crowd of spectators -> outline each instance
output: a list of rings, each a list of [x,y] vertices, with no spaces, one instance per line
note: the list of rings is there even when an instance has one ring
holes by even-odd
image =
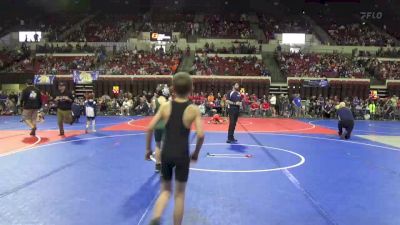
[[[374,52],[363,50],[358,51],[358,57],[365,58],[400,58],[400,49],[394,48],[389,48],[383,49],[385,48],[380,48],[380,49]]]
[[[31,50],[29,46],[28,46],[24,43],[22,43],[20,48],[16,49],[14,49],[4,48],[0,50],[0,71],[8,72],[12,71],[12,68],[19,63],[25,61],[29,58],[31,54]]]
[[[276,58],[282,72],[285,76],[304,77],[317,77],[340,78],[361,78],[365,77],[365,69],[358,62],[347,57],[343,55],[334,53],[335,54],[302,53],[300,52],[296,53],[292,53],[276,52]]]
[[[400,21],[400,16],[397,14],[399,13],[395,13],[391,15],[386,15],[381,19],[383,20],[377,20],[375,24],[375,25],[379,27],[386,32],[399,40],[400,40],[400,29],[398,25],[399,25]]]
[[[97,65],[99,62],[99,56],[65,56],[61,57],[59,56],[46,55],[40,56],[27,58],[10,68],[10,72],[21,73],[26,73],[26,72],[38,74],[72,74],[72,71],[75,70],[90,71],[95,70],[99,67]]]
[[[39,30],[46,33],[46,37],[49,41],[54,42],[60,41],[60,36],[66,31],[72,27],[86,16],[88,16],[85,14],[57,14],[53,15],[47,16],[42,20],[47,24],[47,27],[41,28]]]
[[[18,107],[17,109],[18,101],[19,97],[18,94],[12,91],[10,93],[6,93],[0,90],[0,115],[14,115],[18,114]]]
[[[16,51],[8,49],[4,49],[0,50],[0,70],[2,70],[20,61],[23,56],[23,55],[20,51]]]
[[[209,44],[208,42],[205,44],[203,48],[196,49],[196,53],[210,53],[229,54],[255,54],[260,53],[260,46],[258,49],[254,46],[250,45],[250,43],[246,43],[237,41],[232,43],[232,46],[228,48],[224,47],[220,48],[215,48],[215,47],[214,43]]]
[[[337,45],[368,46],[395,46],[395,40],[391,38],[384,33],[378,30],[367,24],[361,23],[342,24],[338,24],[334,22],[329,23],[331,24],[325,26],[328,33],[336,43]]]
[[[274,94],[270,95],[258,96],[254,94],[242,93],[242,100],[241,113],[243,116],[258,117],[282,117],[297,118],[301,117],[316,118],[336,118],[336,110],[335,106],[339,104],[339,98],[336,96],[329,98],[325,98],[320,95],[319,97],[314,96],[308,99],[301,99],[300,95],[296,94],[292,96],[285,95],[275,96]],[[374,119],[378,120],[389,119],[395,119],[400,120],[400,102],[398,97],[394,96],[384,99],[361,99],[357,97],[347,97],[343,100],[353,113],[356,119]],[[105,96],[99,99],[100,106],[104,108],[99,110],[106,114],[111,111],[106,110],[111,109],[117,115],[153,115],[155,110],[153,102],[158,95],[144,91],[142,94],[132,98],[132,94],[128,93],[112,98]],[[216,93],[218,94],[201,92],[192,94],[189,98],[193,103],[199,106],[200,111],[203,116],[212,116],[217,113],[223,116],[227,116],[227,111],[226,94]]]
[[[150,74],[155,75],[167,75],[174,74],[177,70],[181,61],[182,57],[182,53],[179,49],[171,50],[167,52],[162,48],[149,52],[139,51],[135,50],[131,51],[126,50],[120,52],[107,60],[103,67],[107,74],[111,74],[146,75]]]
[[[220,57],[216,54],[213,58],[206,55],[202,56],[196,55],[190,73],[196,75],[220,75],[243,76],[270,76],[269,72],[261,60],[254,56],[240,57]]]
[[[36,45],[36,53],[75,53],[73,52],[80,53],[93,53],[97,51],[103,51],[104,53],[105,49],[104,46],[99,47],[95,47],[91,46],[86,43],[82,43],[84,44],[78,42],[77,44],[76,42],[75,48],[71,43],[67,43],[64,45],[59,46],[59,44],[54,45],[53,43],[48,44],[48,43],[43,44],[45,45]]]
[[[58,37],[64,32],[70,28],[79,21],[83,19],[87,15],[83,14],[79,14],[55,13],[45,13],[43,14],[35,14],[34,16],[25,14],[23,15],[14,15],[16,14],[9,15],[5,14],[3,18],[2,16],[0,19],[2,22],[0,25],[0,35],[5,34],[5,32],[32,31],[40,31],[47,34],[46,38],[51,41],[58,41]]]
[[[400,58],[400,48],[390,48],[386,49],[380,48],[376,53],[376,57],[380,57],[395,58]]]
[[[87,71],[96,70],[96,57],[92,56],[82,56],[78,57],[74,56],[70,57],[55,57],[50,55],[48,56],[40,56],[35,58],[34,67],[34,71],[38,74],[72,74],[72,70],[78,70]]]
[[[142,24],[139,29],[140,31],[147,32],[169,33],[176,32],[180,32],[184,36],[197,34],[199,30],[199,23],[194,23],[194,14],[169,13],[171,14],[159,14],[161,15],[155,14],[150,16],[146,15],[143,15],[142,20]]]
[[[158,23],[154,22],[145,22],[140,29],[140,31],[145,32],[149,32],[166,33],[179,32],[184,35],[186,36],[186,35],[191,33],[191,22],[180,21],[178,22],[169,22],[171,23],[161,22]]]
[[[176,73],[182,59],[182,51],[172,46],[166,53],[163,48],[155,49],[149,52],[134,50],[130,51],[126,50],[122,50],[112,55],[107,55],[103,48],[96,48],[94,54],[83,56],[56,56],[49,54],[31,57],[24,60],[15,65],[12,69],[12,72],[33,72],[39,74],[72,74],[73,70],[91,71],[95,70],[100,72],[100,74],[119,75],[170,75]]]
[[[260,96],[254,94],[242,93],[242,101],[240,113],[244,116],[257,117],[284,117],[288,118],[295,117],[320,118],[336,118],[336,106],[342,101],[350,108],[356,119],[393,120],[393,119],[400,120],[400,98],[394,95],[387,98],[378,98],[371,96],[365,99],[357,97],[346,97],[341,100],[338,96],[324,97],[321,95],[303,99],[298,93],[291,96],[282,94],[277,96],[273,94]],[[143,91],[141,95],[133,96],[130,92],[120,93],[113,96],[105,95],[97,97],[98,107],[98,111],[100,115],[150,115],[154,114],[155,107],[154,100],[158,97],[156,93]],[[198,105],[201,113],[205,116],[212,116],[217,113],[223,116],[227,116],[227,94],[222,92],[195,92],[189,98],[194,104]],[[20,110],[19,103],[20,93],[11,92],[7,93],[0,91],[0,115],[15,115],[20,114]],[[52,97],[49,93],[42,91],[42,111],[48,114],[55,114],[56,110],[56,105]],[[76,98],[74,103],[75,107],[83,109],[83,99]]]
[[[120,115],[124,116],[135,115],[141,115],[148,116],[154,112],[151,103],[157,95],[143,91],[142,94],[135,97],[129,92],[125,93],[121,93],[115,96],[109,97],[111,96],[105,95],[101,96],[98,100],[99,112],[104,115]]]
[[[243,14],[239,16],[234,14],[226,15],[218,15],[205,15],[203,21],[200,25],[200,30],[199,32],[201,37],[205,37],[210,38],[210,37],[219,38],[232,38],[236,39],[240,38],[245,39],[254,37],[254,33],[247,18],[247,15]]]
[[[106,15],[102,14],[97,16],[93,19],[82,25],[77,29],[76,29],[66,36],[63,41],[76,42],[117,42],[125,38],[129,31],[134,28],[134,22],[135,18],[134,16],[114,15]]]
[[[263,30],[264,33],[267,39],[268,40],[275,39],[274,34],[277,33],[311,33],[312,28],[310,24],[305,20],[300,18],[290,18],[292,17],[279,18],[269,15],[263,14],[259,14],[258,16],[260,29]]]
[[[359,59],[360,63],[360,64],[364,64],[365,67],[368,72],[374,77],[379,80],[384,80],[388,79],[392,80],[396,80],[400,79],[400,61],[382,61],[376,58],[369,58],[367,59]]]
[[[355,119],[400,119],[400,102],[398,97],[394,96],[384,99],[370,97],[366,99],[358,98],[357,96],[353,97],[345,97],[344,99],[340,100],[338,96],[329,97],[317,96],[312,96],[311,98],[302,100],[299,95],[294,95],[291,99],[285,100],[285,96],[279,98],[278,101],[281,106],[278,108],[283,108],[285,112],[290,112],[286,116],[290,117],[294,116],[299,117],[324,118],[336,118],[336,107],[340,101],[344,101],[353,113]],[[296,100],[300,99],[300,101]]]
[[[242,93],[242,99],[241,114],[253,117],[289,117],[328,118],[336,118],[336,107],[340,101],[344,101],[353,113],[356,119],[395,119],[400,120],[400,100],[397,96],[393,96],[383,99],[376,99],[371,97],[366,99],[362,99],[357,97],[347,97],[342,100],[337,96],[328,97],[318,96],[313,96],[310,98],[302,99],[298,93],[291,96],[283,94],[276,96],[274,94],[261,96],[257,96],[254,94]],[[203,115],[211,116],[216,113],[226,116],[227,109],[226,94],[202,93],[194,93],[190,98],[192,102],[198,105]]]
[[[185,31],[188,26],[194,22],[194,14],[174,13],[170,13],[168,14],[160,14],[146,15],[146,14],[142,16],[142,23],[143,23],[140,27],[140,31],[146,31],[162,32],[166,33],[167,32],[180,32]]]

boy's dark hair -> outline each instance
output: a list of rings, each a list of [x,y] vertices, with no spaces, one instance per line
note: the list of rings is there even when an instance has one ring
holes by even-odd
[[[181,96],[185,96],[189,94],[192,90],[192,79],[190,75],[188,73],[184,72],[180,72],[176,74],[175,74],[173,78],[172,85],[173,83],[173,88],[176,94]]]

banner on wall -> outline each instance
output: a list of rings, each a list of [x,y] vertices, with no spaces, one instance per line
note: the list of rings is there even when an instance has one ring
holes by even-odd
[[[115,87],[114,85],[112,91],[114,95],[118,95],[120,93],[120,89],[119,86],[115,85]]]
[[[35,75],[34,78],[34,84],[37,85],[52,85],[54,83],[55,75]]]
[[[89,84],[93,82],[93,81],[98,79],[99,75],[99,71],[82,71],[74,70],[73,73],[73,80],[75,84]]]
[[[329,83],[327,79],[314,79],[316,80],[312,79],[313,80],[309,79],[305,79],[307,80],[303,80],[303,87],[320,87],[324,88],[329,86]]]
[[[377,90],[371,90],[370,93],[369,97],[371,98],[369,99],[377,100],[379,98]]]

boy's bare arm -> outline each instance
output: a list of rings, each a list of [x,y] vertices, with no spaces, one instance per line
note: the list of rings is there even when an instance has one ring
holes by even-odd
[[[202,122],[200,110],[199,111],[198,107],[194,107],[195,114],[194,123],[196,131],[197,140],[196,145],[196,147],[194,151],[191,155],[191,159],[195,161],[198,159],[198,156],[201,148],[203,144],[205,138],[204,131],[202,126]]]

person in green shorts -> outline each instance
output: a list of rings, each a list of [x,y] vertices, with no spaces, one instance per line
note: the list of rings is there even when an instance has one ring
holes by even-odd
[[[161,166],[161,141],[162,141],[165,128],[165,123],[161,120],[160,119],[155,126],[154,135],[156,145],[155,150],[155,161],[156,159],[155,170],[156,172],[160,172]],[[163,86],[160,85],[157,89],[157,98],[152,102],[154,110],[155,115],[158,111],[161,105],[167,102],[167,99],[163,91]]]

